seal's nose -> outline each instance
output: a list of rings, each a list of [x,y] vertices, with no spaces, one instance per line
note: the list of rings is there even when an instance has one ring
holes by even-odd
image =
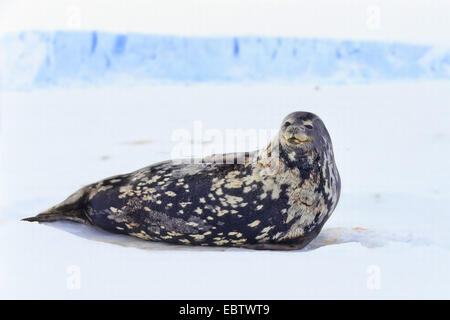
[[[301,126],[289,126],[285,131],[285,137],[287,138],[296,137],[307,136],[305,127]]]
[[[303,126],[289,126],[285,131],[286,136],[289,137],[294,137],[298,134],[304,134],[306,130],[305,129]]]

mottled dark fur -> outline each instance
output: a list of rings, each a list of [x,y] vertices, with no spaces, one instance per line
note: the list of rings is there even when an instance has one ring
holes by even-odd
[[[316,237],[336,206],[340,191],[340,178],[335,166],[330,137],[321,120],[311,113],[300,112],[289,115],[284,121],[279,136],[264,150],[250,154],[236,154],[234,164],[210,163],[178,163],[167,161],[130,173],[109,178],[83,188],[64,202],[27,221],[43,221],[68,220],[89,223],[112,232],[132,235],[144,239],[179,244],[246,247],[256,249],[300,249]],[[244,157],[246,163],[238,163]],[[215,155],[214,159],[223,159]]]

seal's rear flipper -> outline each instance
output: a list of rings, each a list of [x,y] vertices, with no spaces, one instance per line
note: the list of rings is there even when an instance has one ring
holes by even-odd
[[[49,210],[36,216],[22,219],[22,221],[35,222],[49,222],[65,220],[83,223],[86,224],[90,224],[89,220],[86,217],[83,210],[67,211],[55,211]]]
[[[35,222],[50,222],[57,221],[66,220],[88,224],[90,224],[85,211],[89,188],[90,186],[83,188],[73,194],[61,203],[41,213],[34,217],[22,219],[22,221]]]

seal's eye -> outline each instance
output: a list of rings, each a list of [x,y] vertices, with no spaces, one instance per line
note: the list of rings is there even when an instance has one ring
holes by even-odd
[[[313,128],[313,126],[311,125],[304,125],[307,129],[312,130]]]
[[[291,124],[291,122],[287,121],[284,123],[284,127],[286,128],[290,126]]]

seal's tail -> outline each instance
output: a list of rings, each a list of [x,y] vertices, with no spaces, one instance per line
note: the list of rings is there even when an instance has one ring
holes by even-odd
[[[85,187],[73,194],[61,203],[41,213],[36,216],[23,219],[21,221],[36,222],[50,222],[57,221],[66,220],[88,224],[90,223],[88,219],[85,211],[88,194],[88,187]]]

